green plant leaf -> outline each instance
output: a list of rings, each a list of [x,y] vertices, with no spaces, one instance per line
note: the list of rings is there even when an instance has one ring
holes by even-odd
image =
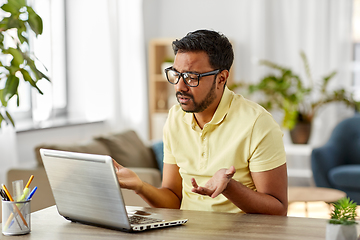
[[[10,18],[7,17],[3,18],[0,22],[0,28],[2,31],[6,31],[7,29],[7,27],[9,19]]]
[[[311,85],[312,88],[313,86],[313,80],[312,78],[310,69],[308,60],[306,54],[302,51],[301,50],[300,55],[301,57],[304,65],[305,71],[307,77],[310,81]]]
[[[18,14],[18,10],[15,5],[8,3],[7,3],[3,5],[2,4],[1,8],[3,11],[8,12],[15,15]]]
[[[10,14],[10,16],[2,18],[0,22],[0,54],[12,56],[10,65],[2,59],[0,62],[1,80],[5,80],[5,85],[3,89],[0,89],[0,109],[5,110],[0,117],[0,124],[4,121],[7,123],[11,122],[14,127],[15,124],[10,114],[6,109],[8,106],[8,101],[16,95],[17,99],[17,104],[19,107],[20,101],[20,97],[18,91],[19,82],[20,80],[17,74],[21,73],[25,81],[30,83],[33,88],[37,89],[40,94],[43,94],[37,85],[37,81],[41,79],[46,79],[50,81],[49,78],[38,69],[33,59],[35,56],[31,57],[30,53],[22,47],[25,41],[28,45],[29,41],[28,37],[30,29],[34,32],[36,36],[43,33],[43,23],[41,18],[31,7],[27,5],[27,0],[7,0],[7,3],[1,5],[2,10]],[[20,42],[18,42],[15,36],[10,35],[10,42],[12,39],[17,46],[17,48],[4,49],[5,34],[7,30],[15,28],[17,31],[17,37]]]
[[[50,77],[48,77],[43,73],[39,70],[38,69],[36,70],[38,77],[39,75],[40,79],[44,79],[43,78],[49,81],[50,82],[52,81],[48,78]]]
[[[4,40],[4,36],[2,32],[0,32],[0,46],[1,50],[4,46],[3,44]],[[1,25],[0,27],[1,29]]]
[[[0,100],[3,107],[7,107],[7,101],[5,100],[4,93],[4,89],[0,89]]]
[[[26,6],[26,0],[8,0],[8,4],[10,4],[19,10],[23,7]]]
[[[3,94],[4,94],[4,98],[6,102],[10,100],[17,92],[18,87],[19,83],[19,78],[14,75],[10,75],[7,80],[5,86]]]
[[[355,217],[356,219],[357,214],[356,212],[357,204],[351,200],[350,199],[349,197],[345,197],[340,199],[336,202],[332,204],[334,208],[331,214],[331,218],[328,223],[336,224],[340,224],[349,225],[356,224]]]
[[[20,105],[20,97],[18,92],[16,93],[17,99],[17,107],[21,106]]]
[[[24,54],[23,53],[23,57],[24,57],[26,61],[28,66],[30,67],[31,71],[34,75],[36,79],[36,80],[40,80],[42,78],[38,75],[37,70],[37,68],[33,59],[31,59],[28,55]]]
[[[25,37],[27,33],[26,32],[27,30],[25,24],[23,23],[24,24],[20,24],[22,25],[18,28],[17,35],[19,39],[21,44],[25,43],[24,42],[28,43],[29,41],[27,37]]]
[[[39,70],[37,68],[33,59],[32,59],[28,56],[27,55],[23,55],[26,61],[27,61],[27,65],[30,67],[31,71],[34,75],[36,79],[35,83],[38,80],[40,80],[44,78],[50,82],[51,82],[49,78]]]
[[[16,73],[19,69],[18,67],[11,65],[9,66],[4,66],[4,67],[9,73],[9,75],[15,75]]]
[[[3,120],[4,121],[5,120],[1,113],[0,114],[0,129],[2,125]]]
[[[24,70],[26,69],[21,69],[20,72],[21,72],[23,76],[25,81],[29,82],[31,85],[32,86],[37,89],[39,93],[43,95],[43,93],[38,87],[36,84],[36,83],[32,78],[28,71]]]
[[[338,72],[334,71],[329,74],[323,77],[323,83],[321,91],[324,93],[326,93],[327,86],[329,82],[337,73]]]
[[[20,21],[16,18],[13,17],[15,16],[11,16],[7,18],[7,22],[5,27],[4,30],[12,29],[13,28],[17,28],[21,26]]]
[[[32,8],[28,6],[27,9],[27,11],[29,15],[28,22],[31,28],[37,36],[37,35],[42,34],[43,28],[43,24],[42,20],[38,14],[36,14],[36,13]]]
[[[343,102],[348,106],[353,107],[358,110],[360,110],[360,102],[355,101],[352,94],[343,89],[332,91],[327,91],[327,86],[331,79],[337,74],[335,70],[321,79],[319,87],[315,87],[313,82],[309,65],[307,58],[304,52],[301,50],[300,55],[304,65],[306,76],[309,80],[311,86],[306,87],[300,76],[293,72],[288,68],[282,66],[267,60],[261,60],[259,63],[269,68],[274,72],[267,75],[262,78],[259,83],[248,85],[248,90],[250,94],[260,91],[264,93],[265,100],[260,104],[270,111],[275,108],[285,111],[282,123],[285,128],[291,129],[298,122],[297,115],[301,114],[304,119],[311,120],[322,105],[335,101]]]
[[[29,73],[24,69],[20,69],[21,74],[22,73],[24,80],[29,82],[33,82],[36,83],[34,81],[31,77]]]
[[[8,119],[9,121],[10,119],[10,121],[14,128],[15,126],[15,125],[14,121],[12,117],[8,111],[6,111],[6,115]]]
[[[22,54],[20,50],[18,49],[13,48],[9,48],[7,51],[3,51],[10,54],[13,56],[13,59],[11,64],[14,66],[19,67],[24,61],[23,55]]]

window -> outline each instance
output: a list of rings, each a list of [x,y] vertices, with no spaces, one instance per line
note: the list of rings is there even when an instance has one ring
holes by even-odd
[[[354,45],[353,56],[354,65],[353,76],[353,82],[354,96],[357,101],[360,101],[360,0],[354,0],[353,3],[353,41]]]
[[[31,50],[39,60],[36,65],[51,78],[51,83],[45,80],[38,81],[38,85],[44,95],[39,94],[36,89],[30,89],[27,83],[22,82],[19,88],[20,96],[20,106],[16,107],[16,99],[12,99],[13,102],[9,104],[9,109],[14,118],[16,123],[20,120],[31,119],[35,122],[40,122],[48,119],[54,117],[65,115],[67,103],[66,90],[66,42],[65,19],[65,4],[64,0],[36,0],[29,3],[43,20],[43,33],[36,38],[31,38],[30,47]]]

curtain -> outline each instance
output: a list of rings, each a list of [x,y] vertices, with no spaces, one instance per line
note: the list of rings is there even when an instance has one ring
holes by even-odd
[[[160,36],[167,37],[171,36],[182,37],[188,32],[202,28],[212,29],[222,32],[233,42],[235,54],[233,70],[235,80],[250,83],[260,81],[261,77],[268,73],[269,69],[258,64],[260,59],[270,60],[291,69],[300,75],[307,84],[302,61],[300,55],[300,51],[304,51],[308,58],[313,78],[318,79],[336,69],[337,74],[331,83],[331,87],[335,88],[339,86],[350,87],[352,76],[351,66],[352,62],[352,45],[351,32],[352,0],[232,0],[199,0],[195,1],[189,0],[181,0],[181,6],[191,6],[191,10],[183,11],[176,17],[172,16],[179,8],[177,0],[150,0],[148,4],[159,3],[160,10],[150,10],[145,29],[155,29],[152,25],[157,24],[159,29]],[[315,120],[311,142],[317,145],[323,143],[327,138],[335,124],[350,114],[342,107],[340,108],[325,107]],[[152,33],[149,30],[148,34],[150,39]]]
[[[252,59],[267,59],[290,68],[301,75],[305,84],[309,84],[305,74],[304,67],[299,54],[301,50],[307,55],[311,72],[315,82],[335,69],[338,73],[329,85],[330,89],[344,87],[350,90],[352,81],[352,30],[351,26],[352,12],[352,0],[321,0],[317,1],[307,0],[271,0],[253,1],[250,14],[255,13],[250,20],[250,27],[246,28],[252,40],[248,42]],[[310,143],[314,145],[321,145],[326,142],[333,128],[338,122],[352,114],[352,110],[344,109],[344,105],[331,104],[321,109],[313,123],[313,130]],[[253,82],[259,80],[268,70],[264,67],[254,64],[248,73],[248,81]]]
[[[114,71],[116,78],[114,85],[115,92],[115,106],[113,122],[113,129],[134,129],[144,140],[148,138],[148,118],[146,64],[146,58],[143,28],[143,15],[142,0],[133,0],[129,1],[125,0],[109,0],[109,11],[111,19],[112,37],[113,35],[112,43],[113,55],[112,53]]]

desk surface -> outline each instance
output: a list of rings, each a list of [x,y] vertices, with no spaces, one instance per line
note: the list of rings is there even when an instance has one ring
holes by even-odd
[[[325,239],[326,219],[301,218],[247,214],[216,213],[212,212],[185,211],[169,209],[152,209],[155,211],[164,215],[171,215],[190,219],[185,225],[135,233],[128,233],[70,222],[66,220],[58,214],[56,207],[54,206],[32,213],[31,224],[32,230],[30,234],[15,237],[18,240],[23,239],[37,239],[35,240],[47,239],[57,240],[64,239],[75,239],[79,240],[100,239],[104,240],[109,239],[154,239],[158,240],[165,239],[202,239],[206,240],[217,239],[275,239],[279,240],[284,239],[304,239],[308,240],[317,239]],[[14,237],[8,236],[0,235],[0,239],[14,239]]]

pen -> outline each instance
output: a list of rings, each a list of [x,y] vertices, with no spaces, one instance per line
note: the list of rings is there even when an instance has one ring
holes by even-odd
[[[4,202],[5,201],[10,201],[10,200],[3,189],[0,189],[0,194]]]
[[[24,189],[24,191],[27,187],[28,188],[34,177],[35,176],[31,175]]]
[[[27,201],[30,200],[36,191],[37,190],[37,186],[36,185],[32,191],[31,191],[29,195],[26,199]]]
[[[17,202],[18,201],[23,201],[26,197],[28,194],[30,190],[29,191],[29,186],[32,181],[34,177],[35,176],[31,175],[26,185],[23,190],[23,192],[21,196],[18,196]]]
[[[28,225],[25,219],[16,205],[17,204],[14,204],[14,208],[15,210],[19,215],[24,223],[25,226],[28,227]],[[8,190],[4,184],[2,184],[2,186],[5,192],[10,200],[10,201],[14,201],[11,195]],[[5,226],[5,230],[6,229],[12,218],[13,212],[9,217],[9,218]]]

